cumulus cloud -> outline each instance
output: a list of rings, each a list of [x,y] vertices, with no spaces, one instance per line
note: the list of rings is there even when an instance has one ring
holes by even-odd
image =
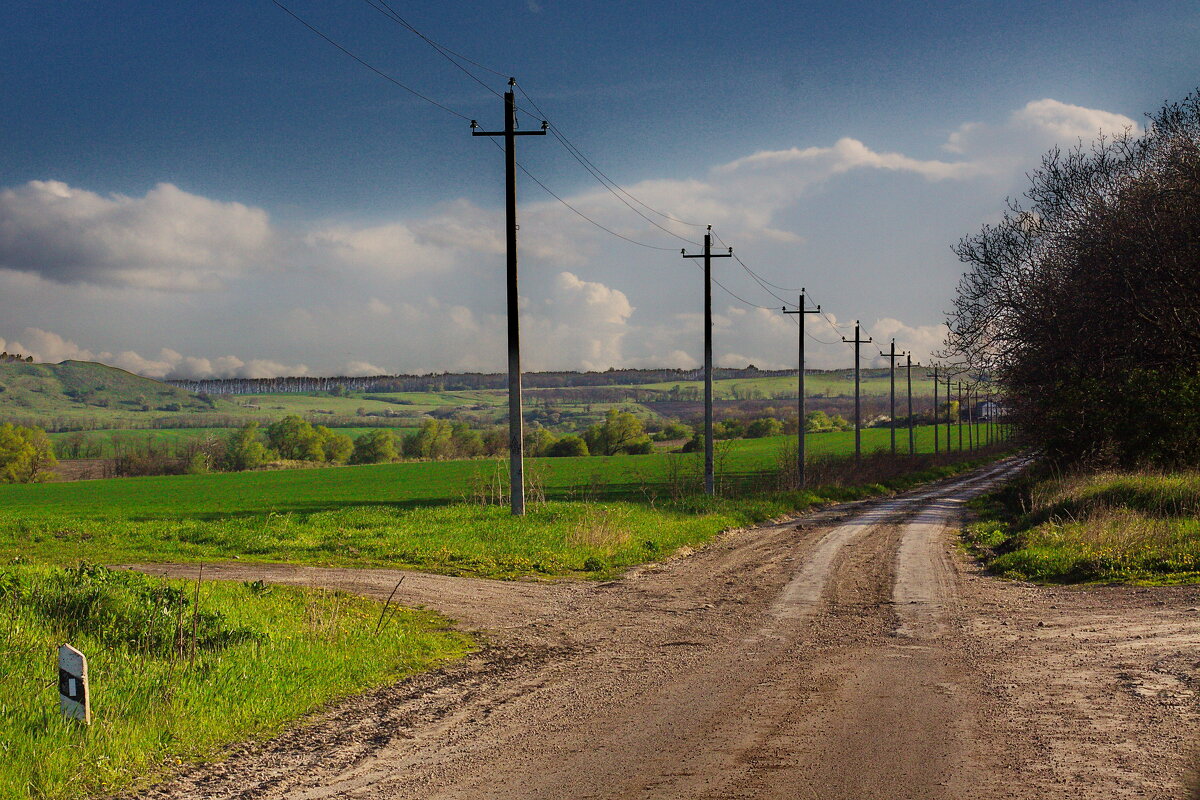
[[[1055,145],[1070,147],[1082,140],[1086,144],[1102,133],[1110,136],[1128,131],[1137,136],[1143,132],[1136,120],[1122,114],[1070,104],[1049,98],[1029,102],[1013,112],[1000,124],[977,122],[965,123],[951,133],[942,147],[945,151],[970,157],[984,170],[995,172],[1013,169],[1019,160],[1028,159]]]
[[[832,147],[793,148],[775,151],[761,151],[736,160],[716,169],[717,174],[735,174],[748,171],[771,173],[778,176],[780,170],[788,170],[801,178],[805,185],[856,169],[879,169],[889,171],[909,172],[930,180],[961,179],[978,173],[978,166],[968,162],[951,162],[915,159],[901,154],[876,152],[859,140],[846,137],[838,140]]]
[[[321,374],[372,374],[386,371],[503,370],[505,358],[503,211],[463,199],[434,207],[424,214],[367,223],[317,221],[275,230],[263,210],[191,195],[165,183],[138,197],[103,195],[51,181],[34,182],[0,192],[0,280],[14,328],[34,325],[21,335],[26,350],[45,360],[96,357],[153,377],[266,375],[309,371],[302,358]],[[686,245],[641,218],[601,187],[562,195],[576,209],[621,235],[662,248],[648,251],[619,242],[556,201],[526,198],[521,205],[523,361],[528,369],[604,369],[611,366],[698,367],[701,354],[700,283],[693,265],[679,259],[677,247],[693,249],[708,222],[753,266],[783,264],[767,271],[783,284],[799,285],[779,272],[799,273],[823,300],[877,318],[869,330],[925,358],[940,345],[944,331],[910,310],[921,302],[933,319],[942,297],[901,304],[880,294],[897,288],[848,253],[861,235],[852,222],[828,221],[818,188],[836,183],[850,193],[858,176],[889,174],[887,199],[866,198],[857,211],[888,219],[882,205],[920,193],[928,219],[950,217],[975,192],[994,206],[1048,146],[1137,126],[1121,115],[1042,98],[993,121],[966,123],[949,134],[942,158],[921,159],[854,138],[751,153],[684,179],[631,180],[623,188],[653,208],[669,211],[675,221],[643,209],[662,228],[689,241]],[[716,355],[722,365],[793,368],[797,320],[772,309],[744,309],[718,292]],[[809,316],[804,321],[811,334],[808,363],[815,367],[846,366],[850,352],[826,322]],[[718,278],[743,297],[774,307],[777,302],[725,260]],[[95,354],[45,329],[88,330],[88,341],[135,342],[138,349]],[[896,251],[917,249],[921,233],[946,257],[945,226],[898,238]],[[163,341],[197,341],[188,350],[229,354],[251,347],[269,359],[159,351]],[[909,254],[908,262],[888,267],[895,274],[932,275]],[[161,292],[222,286],[238,290],[193,297]]]
[[[95,352],[55,333],[36,328],[25,328],[22,334],[23,341],[6,342],[0,337],[0,348],[33,356],[36,362],[57,363],[68,360],[96,361],[147,377],[158,379],[191,378],[264,378],[284,376],[300,376],[309,374],[309,368],[303,364],[288,364],[268,359],[252,359],[245,361],[232,355],[209,358],[185,356],[169,348],[162,348],[157,357],[144,357],[135,351],[127,350],[114,353],[105,351]]]
[[[635,310],[624,293],[598,282],[584,280],[572,273],[563,271],[557,275],[549,296],[526,313],[531,368],[554,369],[565,363],[575,363],[584,370],[601,370],[623,362],[623,340],[629,331],[627,322]]]
[[[350,361],[345,366],[341,374],[348,377],[366,377],[389,374],[389,371],[364,361]]]
[[[59,283],[84,283],[156,289],[196,290],[217,288],[230,276],[267,263],[273,236],[266,212],[234,202],[220,202],[186,192],[168,183],[159,184],[139,199],[118,194],[102,195],[52,180],[32,181],[20,187],[0,190],[0,268],[32,273]]]
[[[885,317],[876,320],[869,329],[879,350],[886,350],[891,339],[896,338],[898,351],[912,352],[914,363],[930,363],[932,355],[942,347],[949,330],[944,324],[930,325],[910,325],[892,317]],[[873,363],[878,366],[886,366],[887,359],[874,358]]]

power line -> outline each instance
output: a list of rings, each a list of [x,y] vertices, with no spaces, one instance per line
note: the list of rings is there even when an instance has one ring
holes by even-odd
[[[364,0],[369,6],[421,39],[479,85],[499,97],[503,96],[456,59],[460,59],[495,75],[504,76],[502,73],[448,48],[427,36],[401,16],[386,0]],[[669,235],[689,244],[699,244],[674,232],[648,217],[615,192],[613,187],[634,201],[657,214],[680,223],[693,225],[660,212],[639,200],[609,178],[557,129],[549,130],[566,150],[614,196],[645,220]],[[271,1],[315,33],[361,64],[409,92],[463,119],[469,118],[416,91],[375,67],[303,19],[277,0]],[[617,233],[584,215],[529,174],[547,192],[582,217],[603,230],[632,243],[655,249],[671,250],[641,243]],[[521,92],[540,113],[536,103],[521,86]],[[531,116],[530,112],[518,109]]]
[[[502,78],[509,77],[506,73],[498,71],[480,63],[439,43],[428,37],[412,25],[390,6],[386,0],[364,0],[374,6],[376,2],[383,9],[375,8],[390,17],[415,35],[425,41],[440,52],[451,55]]]
[[[791,301],[775,293],[771,288],[772,287],[785,291],[794,291],[781,288],[767,281],[747,265],[744,262],[736,253],[733,257],[741,267],[759,286],[762,290],[777,300],[785,304],[790,304]],[[725,247],[725,244],[714,230],[714,235],[721,244]]]
[[[495,74],[505,77],[500,73],[475,62],[465,56],[455,53],[426,36],[403,18],[384,0],[363,0],[370,6],[385,16],[403,27],[427,43],[437,52],[474,81],[488,91],[497,96],[503,96],[456,60],[455,56]]]
[[[342,52],[363,66],[402,89],[424,101],[464,120],[471,120],[468,116],[462,114],[408,86],[397,79],[381,70],[354,53],[314,26],[277,0],[271,0],[274,4],[311,31]]]
[[[663,218],[677,223],[699,228],[706,227],[704,224],[686,221],[658,210],[634,196],[622,187],[601,170],[563,133],[555,126],[554,134],[568,151],[580,161],[590,171],[594,170],[593,175],[603,183],[611,184],[618,191],[642,207]],[[539,114],[541,119],[548,119],[536,102],[522,87],[518,87],[522,94]]]
[[[747,300],[742,295],[734,294],[732,290],[715,278],[713,278],[713,282],[717,285],[735,300],[741,303],[752,308],[763,308],[769,311],[775,311],[775,306],[760,306],[758,303]],[[696,269],[704,269],[693,261],[691,263],[696,265]],[[694,258],[701,258],[699,254]]]
[[[697,227],[704,227],[697,223],[690,223],[655,209],[634,196],[610,178],[555,126],[550,132],[568,152],[577,161],[610,192],[646,221],[663,231],[689,244],[700,244],[673,232],[643,214],[627,202],[621,194],[650,211],[674,222]],[[424,41],[458,69],[488,91],[498,96],[502,95],[460,63],[460,59],[488,72],[504,78],[504,74],[458,53],[428,37],[405,19],[385,0],[363,0],[371,7]],[[522,87],[517,86],[521,93],[540,115],[539,120],[549,120],[534,100]],[[530,116],[534,115],[518,107],[523,112]]]
[[[516,165],[524,174],[532,180],[548,194],[577,215],[594,226],[614,236],[632,244],[649,249],[664,251],[673,251],[675,247],[663,247],[644,243],[623,235],[607,227],[588,216],[553,191],[548,187],[522,164],[519,160]],[[501,145],[493,140],[493,142],[498,148],[503,149]]]

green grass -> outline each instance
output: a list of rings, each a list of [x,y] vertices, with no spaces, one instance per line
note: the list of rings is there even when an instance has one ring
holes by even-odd
[[[481,502],[493,498],[486,488],[506,483],[503,463],[482,461],[407,463],[369,467],[127,479],[0,487],[0,556],[22,556],[61,562],[193,561],[237,557],[249,560],[404,566],[446,573],[508,578],[612,573],[688,544],[697,545],[721,530],[822,503],[864,496],[942,473],[921,471],[934,462],[895,463],[885,456],[869,462],[890,467],[869,480],[870,486],[845,488],[846,481],[805,493],[770,494],[771,479],[761,476],[743,479],[738,500],[711,500],[686,496],[697,484],[698,455],[529,460],[531,498],[544,491],[551,502],[533,504],[530,515],[516,520],[502,507]],[[739,463],[774,466],[781,440],[740,442]],[[676,476],[648,470],[670,459],[681,468]]]
[[[1056,476],[1038,472],[981,502],[982,519],[967,528],[964,540],[993,572],[1010,578],[1051,583],[1200,583],[1200,473],[1164,474],[1100,472]]]
[[[310,470],[288,470],[245,473],[131,478],[30,485],[0,485],[0,526],[10,526],[13,520],[129,518],[133,519],[210,518],[250,514],[325,511],[353,505],[411,506],[449,503],[470,495],[479,482],[503,468],[503,462],[476,460],[472,461],[417,462]],[[528,459],[531,473],[542,481],[549,498],[576,499],[584,492],[612,497],[644,497],[643,487],[670,483],[673,474],[696,471],[698,456],[661,453],[639,456]],[[732,440],[717,447],[727,454],[718,459],[723,473],[753,473],[776,468],[781,450],[795,437],[782,436],[751,440]],[[852,432],[810,434],[806,440],[810,458],[849,454],[853,448]],[[888,446],[888,430],[870,429],[863,431],[864,449],[869,452]],[[918,452],[932,450],[932,428],[918,429]],[[900,431],[901,447],[906,441]]]
[[[446,629],[446,621],[429,612],[394,607],[378,636],[374,635],[382,604],[348,595],[293,588],[218,582],[202,583],[197,617],[193,585],[98,568],[68,569],[26,565],[0,567],[0,648],[5,666],[0,672],[0,798],[84,798],[144,785],[176,763],[213,757],[227,743],[272,735],[287,723],[338,698],[438,666],[471,650],[466,636]],[[58,710],[56,646],[66,640],[88,655],[94,722],[89,728],[62,718]],[[194,661],[191,646],[193,628],[198,632]]]

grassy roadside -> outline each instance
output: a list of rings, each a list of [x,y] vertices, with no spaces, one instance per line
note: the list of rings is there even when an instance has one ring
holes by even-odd
[[[964,544],[995,574],[1014,579],[1051,583],[1103,583],[1172,584],[1200,582],[1200,473],[1159,474],[1124,472],[1100,472],[1057,475],[1043,469],[1029,473],[1003,489],[975,502],[980,518],[964,531]]]
[[[219,503],[173,517],[148,513],[138,504],[98,503],[92,514],[70,506],[58,509],[43,505],[30,514],[16,508],[0,515],[0,559],[18,556],[47,563],[247,560],[325,565],[405,567],[447,574],[510,579],[528,577],[608,577],[636,564],[659,558],[684,546],[699,546],[720,532],[824,504],[881,495],[954,474],[997,456],[978,453],[962,461],[928,455],[896,460],[884,456],[866,457],[861,471],[806,491],[770,491],[730,498],[689,495],[632,501],[575,502],[555,500],[532,504],[526,517],[513,518],[504,506],[457,502],[411,505],[337,503],[312,511],[255,511],[221,515]]]
[[[11,564],[0,569],[0,749],[0,798],[82,798],[130,788],[162,775],[170,764],[209,758],[230,742],[271,735],[294,719],[333,700],[431,668],[466,654],[472,647],[468,637],[448,629],[445,620],[430,612],[393,607],[376,637],[382,604],[340,593],[227,582],[203,582],[196,605],[195,585],[86,566],[72,568]],[[88,656],[94,721],[89,728],[64,720],[58,712],[56,646],[67,640]]]

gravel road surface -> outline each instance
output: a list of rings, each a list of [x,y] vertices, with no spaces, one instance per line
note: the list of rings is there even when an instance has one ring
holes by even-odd
[[[1187,798],[1188,769],[1196,754],[1200,657],[1200,588],[1050,588],[1001,581],[984,575],[954,545],[966,501],[1019,465],[1005,463],[890,499],[844,506],[723,536],[701,551],[634,571],[613,582],[503,582],[408,573],[396,601],[437,609],[483,637],[483,650],[453,667],[346,701],[268,742],[236,746],[222,762],[192,767],[140,796],[160,798],[546,798],[786,798],[790,800],[970,798]],[[403,571],[206,564],[203,577],[326,586],[386,599]],[[140,565],[147,573],[194,576],[196,565]]]

